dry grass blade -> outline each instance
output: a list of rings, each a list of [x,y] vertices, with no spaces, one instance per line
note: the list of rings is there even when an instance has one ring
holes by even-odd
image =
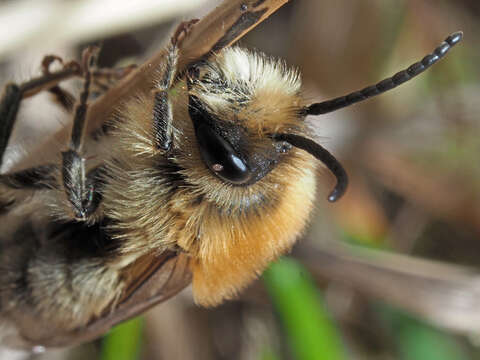
[[[345,284],[363,294],[377,298],[411,312],[439,326],[460,332],[473,333],[479,331],[480,315],[480,276],[471,269],[463,267],[437,262],[413,258],[408,256],[337,244],[330,246],[326,245],[319,250],[302,251],[302,261],[317,278],[325,278]]]

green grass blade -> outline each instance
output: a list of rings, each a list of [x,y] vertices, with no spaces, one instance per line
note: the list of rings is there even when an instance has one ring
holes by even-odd
[[[263,349],[262,350],[260,353],[259,360],[280,360],[280,359],[272,348],[268,347],[267,347]]]
[[[139,317],[130,320],[115,327],[106,335],[103,342],[101,360],[135,360],[139,358],[141,345],[143,322],[143,318]]]
[[[269,269],[264,273],[264,281],[285,328],[293,352],[297,360],[337,360],[346,359],[345,352],[340,336],[328,313],[316,287],[309,274],[300,264],[293,260],[285,258],[271,265]]]
[[[388,306],[381,306],[381,312],[391,331],[401,359],[410,360],[469,360],[470,357],[455,336],[435,328],[404,313]]]

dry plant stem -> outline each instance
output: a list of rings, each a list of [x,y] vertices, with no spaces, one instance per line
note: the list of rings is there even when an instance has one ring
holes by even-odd
[[[306,249],[299,254],[302,261],[317,279],[326,279],[342,283],[362,294],[379,299],[415,314],[434,324],[457,332],[470,333],[477,332],[480,328],[480,275],[469,268],[431,261],[413,258],[408,256],[355,247],[350,245],[326,244],[320,249]]]
[[[179,73],[185,71],[188,65],[211,55],[230,45],[239,39],[268,17],[289,0],[229,0],[224,2],[198,22],[187,35],[180,46],[178,68]],[[122,80],[104,96],[92,104],[87,115],[87,132],[91,133],[100,127],[106,121],[111,118],[120,106],[137,93],[147,93],[154,87],[153,80],[158,77],[156,73],[160,65],[164,62],[165,52],[162,50]],[[63,128],[53,136],[53,143],[65,143],[68,136],[68,128]],[[39,151],[48,153],[51,140]]]

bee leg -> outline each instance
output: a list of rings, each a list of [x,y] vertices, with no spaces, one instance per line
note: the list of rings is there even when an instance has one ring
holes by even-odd
[[[164,73],[162,78],[157,85],[157,89],[154,92],[153,125],[155,144],[157,148],[165,151],[169,151],[172,145],[173,131],[172,123],[173,121],[173,117],[171,104],[168,92],[173,82],[176,69],[178,55],[178,51],[175,45],[171,44],[168,48],[167,59],[165,66]]]
[[[176,75],[178,56],[178,47],[192,27],[199,19],[193,19],[193,20],[181,23],[178,27],[171,39],[170,43],[167,48],[166,61],[162,78],[157,84],[157,88],[154,92],[153,127],[156,147],[167,152],[171,149],[173,136],[173,129],[172,125],[173,119],[171,103],[168,92],[172,85]]]
[[[7,84],[4,90],[4,94],[1,100],[0,105],[0,166],[3,161],[3,155],[7,146],[17,115],[21,100],[22,100],[22,92],[19,86],[15,84]]]
[[[43,76],[31,80],[20,85],[11,83],[5,86],[3,95],[0,101],[0,166],[3,161],[3,156],[16,120],[21,101],[26,98],[33,96],[42,91],[54,87],[60,82],[72,77],[81,75],[81,70],[78,64],[73,62],[64,65],[63,69],[56,72],[44,72]]]
[[[54,173],[57,167],[53,165],[43,165],[4,175],[0,175],[0,184],[12,189],[50,189],[56,187],[56,179]]]
[[[48,90],[55,98],[58,104],[64,109],[68,112],[71,112],[75,103],[75,97],[56,83],[54,86],[48,89]],[[65,68],[73,65],[70,64],[75,64],[78,68],[79,66],[76,62],[72,62],[66,65],[64,64],[63,59],[55,55],[48,55],[43,58],[42,63],[42,72],[44,76],[48,76],[52,74],[50,70],[50,66],[53,62],[57,61]]]
[[[84,52],[82,58],[82,64],[84,75],[84,88],[80,95],[79,103],[75,107],[73,124],[70,143],[67,151],[62,152],[62,180],[67,197],[73,208],[76,218],[82,220],[86,220],[95,210],[98,205],[98,189],[96,189],[95,179],[89,179],[86,173],[85,160],[80,153],[82,147],[87,109],[88,111],[88,100],[92,78],[92,74],[91,67],[93,67],[99,48],[97,47],[88,47]]]
[[[190,31],[193,25],[200,21],[197,18],[181,22],[177,27],[177,28],[172,37],[171,42],[173,44],[178,47],[183,41],[186,36]]]
[[[113,84],[127,75],[138,66],[133,64],[128,66],[117,68],[110,68],[94,69],[91,71],[92,77],[92,84],[95,85],[95,89],[98,93],[102,94],[107,92]],[[47,90],[54,95],[57,101],[63,108],[69,112],[71,112],[75,103],[75,97],[58,85],[56,85]],[[50,75],[51,73],[49,69],[52,63],[56,61],[65,67],[70,66],[70,63],[65,65],[62,58],[55,55],[46,55],[42,62],[42,71],[44,75]]]

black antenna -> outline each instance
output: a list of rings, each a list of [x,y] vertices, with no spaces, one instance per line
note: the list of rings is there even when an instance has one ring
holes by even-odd
[[[348,185],[348,177],[346,172],[342,166],[333,155],[329,153],[326,149],[312,140],[298,135],[290,134],[275,134],[274,139],[278,141],[284,141],[309,153],[319,160],[324,163],[327,168],[334,174],[337,179],[337,183],[333,191],[329,194],[328,199],[329,202],[336,202],[345,192]]]
[[[322,102],[312,104],[306,107],[304,113],[308,115],[318,115],[328,113],[367,99],[385,92],[394,88],[418,75],[430,67],[443,57],[451,48],[462,40],[463,32],[459,31],[454,33],[449,36],[430,54],[426,56],[420,61],[413,64],[408,68],[397,73],[391,77],[383,80],[375,85],[369,86],[359,91],[353,92],[347,95]]]

